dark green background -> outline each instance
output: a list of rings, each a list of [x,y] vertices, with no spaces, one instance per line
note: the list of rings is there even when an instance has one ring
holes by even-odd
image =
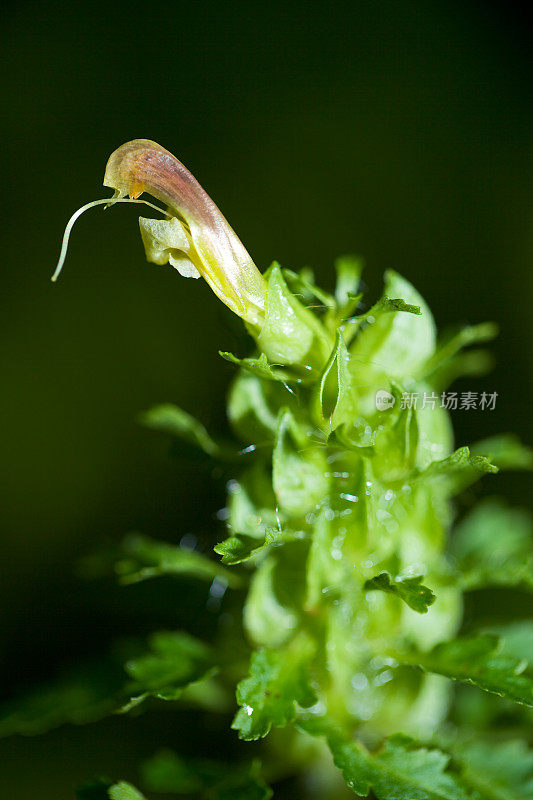
[[[75,207],[108,193],[100,187],[106,158],[118,144],[135,137],[154,138],[182,159],[218,203],[262,270],[275,258],[290,267],[313,266],[324,286],[331,287],[334,256],[355,250],[367,259],[366,283],[375,299],[384,269],[394,267],[416,284],[433,309],[439,325],[495,319],[503,329],[495,348],[498,369],[486,378],[463,382],[459,388],[500,392],[495,412],[454,414],[460,444],[504,430],[515,430],[531,441],[531,196],[533,157],[530,48],[525,23],[512,3],[372,1],[334,4],[153,3],[137,4],[21,3],[7,11],[2,33],[3,74],[2,193],[8,205],[2,217],[1,348],[2,479],[0,483],[2,690],[6,695],[111,640],[115,634],[177,622],[200,634],[189,607],[205,601],[205,587],[113,590],[110,586],[80,584],[72,574],[75,560],[103,538],[117,538],[132,527],[176,540],[189,530],[216,537],[212,515],[223,500],[222,487],[199,468],[169,459],[165,440],[136,426],[136,414],[156,401],[174,400],[217,430],[223,426],[223,393],[233,370],[217,356],[217,349],[245,351],[238,324],[201,281],[185,281],[173,270],[145,264],[137,226],[138,209],[124,206],[88,214],[76,227],[66,268],[57,286],[49,283],[65,222]],[[98,771],[135,779],[134,762],[159,744],[179,739],[179,724],[167,717],[119,718],[87,729],[64,729],[42,740],[13,739],[0,744],[2,798],[69,800],[78,781]],[[521,503],[528,489],[525,477],[496,477],[489,488]]]

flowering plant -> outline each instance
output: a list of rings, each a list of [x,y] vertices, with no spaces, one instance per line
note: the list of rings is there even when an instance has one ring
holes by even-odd
[[[492,339],[497,329],[490,323],[463,328],[453,336],[438,341],[431,311],[414,287],[396,272],[386,272],[383,297],[365,311],[360,291],[361,263],[351,256],[338,259],[334,294],[317,287],[309,270],[294,272],[274,264],[262,275],[221,213],[186,168],[164,148],[145,139],[122,145],[110,158],[103,183],[116,191],[110,203],[148,193],[164,204],[163,219],[139,219],[147,259],[159,265],[168,263],[186,277],[203,277],[219,298],[243,320],[254,341],[254,352],[246,357],[220,352],[237,369],[227,398],[233,444],[217,442],[193,416],[171,404],[147,410],[144,423],[193,444],[221,465],[228,477],[228,502],[219,515],[226,527],[212,559],[193,549],[136,535],[127,536],[118,552],[101,558],[125,584],[168,576],[191,575],[210,584],[210,600],[217,609],[226,593],[215,640],[208,643],[183,632],[159,631],[118,665],[111,654],[107,681],[92,680],[86,672],[4,708],[0,733],[35,733],[66,722],[90,722],[106,714],[137,712],[155,702],[189,702],[201,712],[228,713],[237,697],[231,729],[251,744],[249,763],[225,764],[203,758],[191,763],[168,749],[157,753],[141,767],[142,791],[192,797],[260,800],[272,796],[269,783],[298,774],[310,797],[374,796],[380,800],[500,800],[533,798],[533,756],[524,743],[533,699],[533,624],[522,621],[465,632],[462,626],[463,594],[482,587],[510,586],[533,590],[530,517],[492,497],[481,502],[456,524],[453,498],[483,476],[506,468],[531,468],[532,454],[510,435],[455,448],[449,413],[449,384],[460,375],[481,373],[488,365],[485,351],[469,347]],[[80,797],[138,800],[144,796],[128,782],[99,781],[80,790]]]

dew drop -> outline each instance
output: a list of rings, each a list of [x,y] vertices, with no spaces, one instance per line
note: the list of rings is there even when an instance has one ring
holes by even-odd
[[[358,502],[359,499],[357,495],[355,495],[347,493],[340,493],[340,497],[345,500],[349,502],[354,503]]]
[[[181,548],[188,551],[192,551],[196,548],[198,541],[196,537],[191,533],[186,533],[181,539],[179,544]]]
[[[393,679],[393,672],[390,670],[385,670],[374,678],[374,685],[379,686],[383,685]]]
[[[354,690],[358,691],[362,691],[367,688],[369,683],[367,676],[362,673],[358,673],[353,676],[351,680],[351,684]]]

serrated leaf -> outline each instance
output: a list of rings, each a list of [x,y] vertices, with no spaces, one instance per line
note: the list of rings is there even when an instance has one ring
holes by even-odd
[[[486,439],[473,445],[471,449],[475,455],[483,455],[489,458],[498,467],[502,469],[522,469],[529,470],[533,468],[533,450],[527,446],[523,445],[517,436],[510,434],[504,434]]]
[[[378,322],[383,322],[388,316],[397,312],[402,312],[418,316],[422,315],[421,306],[407,303],[401,298],[392,298],[384,294],[370,309],[349,319],[343,327],[346,340],[349,344],[359,332],[364,333],[371,328]],[[352,298],[353,302],[360,302],[360,296],[356,296]]]
[[[268,800],[273,794],[260,775],[260,765],[257,761],[245,765],[225,764],[220,762],[201,759],[183,759],[172,751],[166,750],[160,752],[143,765],[142,772],[145,784],[152,791],[160,793],[194,794],[194,798],[204,798],[208,800]]]
[[[366,591],[379,590],[398,596],[401,599],[411,608],[419,613],[428,613],[429,606],[433,604],[436,598],[432,591],[422,583],[424,576],[403,577],[397,576],[393,578],[388,572],[383,572],[371,579],[366,581],[364,587]]]
[[[167,404],[156,405],[139,416],[139,421],[147,427],[166,433],[191,444],[200,449],[209,456],[220,458],[235,457],[236,453],[229,448],[216,442],[210,435],[204,425],[186,411],[172,404]]]
[[[285,533],[277,528],[272,527],[266,529],[264,539],[261,541],[254,537],[241,534],[234,535],[225,540],[214,547],[215,552],[222,556],[222,563],[230,565],[235,565],[246,561],[262,552],[266,552],[270,546],[281,546],[284,542],[294,540],[294,535]]]
[[[533,706],[533,678],[525,673],[527,662],[508,655],[503,648],[500,638],[491,634],[460,638],[439,644],[427,653],[412,651],[408,653],[395,653],[394,657],[401,663],[417,666],[426,671],[442,675],[454,680],[472,684],[486,691],[528,706]]]
[[[115,784],[108,789],[108,793],[110,800],[146,800],[143,794],[132,785],[126,782],[122,781]]]
[[[133,683],[129,688],[132,697],[121,710],[127,712],[150,696],[165,700],[176,700],[180,698],[183,691],[190,684],[210,677],[213,673],[213,654],[207,645],[183,632],[160,631],[152,635],[149,640],[149,651],[140,656],[129,660],[124,666]]]
[[[474,509],[457,527],[451,545],[451,554],[456,559],[460,582],[463,588],[467,590],[493,585],[510,586],[520,585],[527,589],[533,589],[533,558],[532,554],[533,530],[533,521],[527,510],[507,508],[498,498],[489,498],[478,504]]]
[[[450,756],[437,749],[422,747],[407,737],[400,735],[391,736],[378,751],[371,753],[361,744],[319,720],[302,723],[301,728],[315,735],[325,734],[335,764],[354,793],[364,798],[372,791],[377,800],[470,800],[470,796],[458,777],[449,771]]]
[[[114,652],[68,673],[52,682],[0,706],[0,737],[16,734],[35,735],[65,724],[89,724],[109,715],[128,712],[149,697],[175,701],[189,685],[213,676],[214,670],[214,655],[208,646],[184,633],[164,632],[153,634],[147,646],[140,647],[138,643],[124,644]],[[133,654],[124,666],[125,649]]]
[[[493,474],[499,472],[498,467],[493,464],[484,456],[472,455],[469,448],[465,446],[458,449],[444,459],[432,462],[427,468],[421,471],[411,479],[411,483],[429,484],[433,481],[439,481],[445,493],[451,496],[458,493],[485,474]]]
[[[429,478],[444,476],[445,477],[471,470],[482,473],[497,473],[499,469],[484,456],[478,455],[471,455],[469,447],[463,446],[458,449],[445,459],[438,461],[434,461],[427,469],[422,472],[420,477],[424,481]]]
[[[239,358],[229,352],[219,351],[219,355],[225,360],[244,369],[250,373],[260,378],[280,382],[290,381],[296,379],[286,370],[272,367],[264,353],[261,353],[258,358]]]
[[[392,298],[384,296],[375,307],[375,313],[383,312],[396,311],[418,315],[421,315],[421,309],[419,305],[409,304],[400,298]]]
[[[241,579],[236,575],[200,553],[169,543],[155,540],[140,534],[131,534],[121,543],[120,554],[115,566],[115,570],[119,577],[122,584],[130,584],[156,577],[172,575],[185,575],[208,581],[215,579],[223,580],[230,586],[235,587],[241,585]]]
[[[289,514],[299,516],[313,510],[327,495],[329,487],[328,466],[324,447],[312,442],[305,430],[301,429],[289,409],[284,409],[280,413],[273,457],[273,486],[280,508]]]
[[[236,565],[246,561],[264,551],[265,551],[265,540],[261,541],[254,537],[243,534],[235,534],[214,546],[214,551],[220,555],[223,564],[232,565]]]
[[[453,760],[462,767],[462,776],[466,784],[477,792],[485,800],[533,800],[533,751],[528,749],[525,742],[518,740],[512,740],[506,742],[460,741],[456,746],[452,746]]]
[[[407,303],[401,298],[392,298],[384,294],[371,308],[356,317],[351,324],[360,326],[363,323],[375,324],[376,318],[378,318],[383,314],[387,314],[397,312],[401,312],[408,313],[420,316],[422,312],[420,305],[416,305]]]
[[[336,342],[328,361],[318,381],[316,403],[318,410],[317,416],[323,426],[325,424],[328,434],[335,430],[341,424],[350,423],[354,415],[354,399],[351,376],[349,366],[350,359],[342,333],[338,330],[336,336]]]
[[[295,720],[297,712],[296,704],[305,708],[314,704],[317,699],[310,682],[309,661],[312,654],[312,647],[308,639],[299,638],[286,646],[273,650],[259,650],[252,654],[249,675],[237,685],[237,701],[241,706],[231,727],[239,732],[239,737],[246,740],[255,740],[266,736],[272,727],[282,727]]]

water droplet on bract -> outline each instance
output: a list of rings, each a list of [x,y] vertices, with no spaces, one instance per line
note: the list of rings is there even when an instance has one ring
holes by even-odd
[[[345,500],[349,502],[354,503],[358,502],[359,499],[357,495],[355,495],[347,493],[340,493],[340,497]]]
[[[393,679],[393,672],[390,670],[385,670],[375,677],[373,682],[375,686],[379,686],[383,685]]]
[[[190,551],[194,550],[196,548],[198,541],[196,537],[191,533],[186,533],[181,539],[179,544],[182,549]]]
[[[518,676],[519,675],[521,675],[528,666],[530,662],[526,659],[524,659],[517,665],[515,671],[514,669],[514,674]]]
[[[210,596],[218,599],[223,597],[228,587],[228,584],[226,580],[219,578],[215,578],[212,583],[210,587],[209,592]]]
[[[358,691],[362,691],[368,687],[369,683],[367,676],[363,673],[358,673],[353,676],[351,680],[351,684],[354,690]]]

